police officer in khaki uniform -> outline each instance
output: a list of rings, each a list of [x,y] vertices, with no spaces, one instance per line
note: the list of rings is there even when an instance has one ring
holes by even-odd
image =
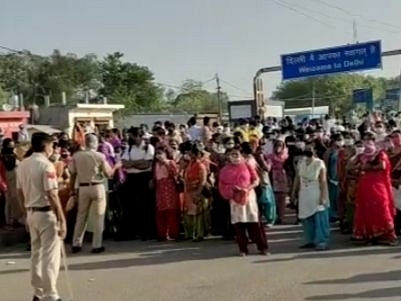
[[[17,189],[19,198],[27,212],[27,221],[29,228],[31,243],[31,282],[34,289],[34,301],[61,301],[58,295],[56,286],[60,267],[61,247],[66,234],[66,223],[58,195],[58,182],[55,167],[48,159],[53,151],[53,140],[50,135],[43,133],[36,133],[32,135],[31,144],[33,154],[28,158],[22,161],[17,170]]]
[[[72,252],[77,253],[81,251],[86,226],[91,206],[94,206],[94,229],[92,245],[92,253],[100,253],[105,250],[102,244],[102,238],[104,227],[104,222],[106,210],[106,193],[104,184],[107,178],[112,176],[116,169],[120,168],[122,164],[116,164],[112,169],[108,163],[104,155],[97,151],[98,147],[98,138],[93,134],[87,134],[85,137],[85,143],[86,149],[78,152],[74,154],[70,163],[69,167],[71,174],[71,178],[70,185],[71,191],[75,191],[76,183],[78,187],[78,213],[74,231],[73,240]]]

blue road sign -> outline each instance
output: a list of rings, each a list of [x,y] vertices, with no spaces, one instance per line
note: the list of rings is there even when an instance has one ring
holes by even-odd
[[[400,99],[401,89],[399,88],[395,88],[391,89],[387,89],[385,93],[385,99],[399,101]]]
[[[373,101],[373,93],[372,89],[368,88],[366,89],[357,89],[353,91],[353,102],[356,103],[368,103]]]
[[[385,111],[398,111],[399,104],[399,100],[397,99],[383,99],[381,105],[382,103],[382,105],[381,109]]]
[[[364,89],[357,89],[353,91],[353,100],[354,104],[365,104],[366,108],[371,111],[373,108],[373,90],[370,88],[366,88]]]
[[[282,76],[283,80],[287,80],[318,76],[345,72],[358,71],[373,69],[377,69],[382,67],[381,49],[381,41],[375,41],[371,42],[361,43],[317,50],[281,55]]]

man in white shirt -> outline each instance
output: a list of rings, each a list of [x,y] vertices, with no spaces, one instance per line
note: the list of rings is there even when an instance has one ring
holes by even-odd
[[[20,131],[19,129],[18,136],[18,142],[29,142],[30,139],[29,134],[24,125],[22,123],[19,127]]]
[[[155,215],[155,202],[150,190],[149,185],[152,178],[152,166],[155,150],[151,144],[144,140],[144,134],[142,130],[133,127],[128,130],[129,138],[128,146],[124,152],[121,159],[124,167],[127,173],[127,178],[124,184],[122,200],[122,210],[123,214],[120,229],[119,240],[128,240],[135,239],[137,235],[144,241],[155,237],[156,232]]]
[[[189,127],[188,132],[191,141],[202,141],[202,137],[203,131],[202,127],[201,127],[197,125],[197,121],[195,117],[191,117],[191,118],[188,122]]]

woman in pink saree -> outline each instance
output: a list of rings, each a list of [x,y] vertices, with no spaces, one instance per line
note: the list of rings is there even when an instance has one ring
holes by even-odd
[[[265,233],[260,221],[257,201],[255,189],[259,184],[259,178],[255,169],[248,165],[243,158],[240,152],[239,148],[234,148],[228,153],[229,159],[229,163],[220,171],[219,180],[219,190],[223,198],[230,201],[231,221],[234,226],[236,237],[240,252],[240,256],[246,256],[248,253],[248,242],[247,231],[251,240],[256,243],[259,252],[263,255],[267,254],[268,245]]]

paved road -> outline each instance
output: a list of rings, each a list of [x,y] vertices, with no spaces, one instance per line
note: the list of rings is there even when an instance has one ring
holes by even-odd
[[[209,239],[201,243],[184,242],[180,243],[171,242],[165,243],[149,242],[145,243],[136,241],[127,243],[106,242],[107,253],[96,255],[89,254],[90,246],[83,253],[69,258],[75,301],[203,301],[207,300],[254,301],[351,300],[401,301],[401,248],[371,247],[354,247],[346,237],[335,234],[331,250],[323,253],[312,251],[300,252],[297,248],[299,243],[300,229],[295,226],[283,226],[269,230],[268,234],[272,255],[265,257],[258,255],[252,255],[242,258],[236,256],[237,252],[235,245],[231,242],[224,242],[218,239]],[[20,252],[15,248],[0,252],[0,300],[9,301],[19,301],[28,300],[31,292],[29,285],[29,261],[27,252]],[[65,280],[65,274],[61,273],[59,289],[64,296],[68,295]]]

